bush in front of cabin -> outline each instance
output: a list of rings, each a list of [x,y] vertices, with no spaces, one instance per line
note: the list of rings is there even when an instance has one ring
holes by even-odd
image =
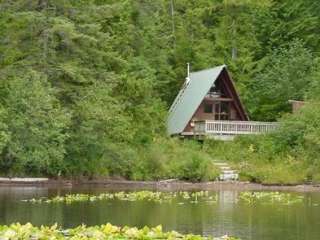
[[[135,160],[137,161],[133,165],[131,178],[135,180],[153,180],[174,179],[194,181],[198,181],[215,180],[219,174],[219,170],[213,165],[211,157],[203,151],[200,144],[194,141],[184,141],[177,139],[159,138],[149,145],[140,150],[141,151],[140,158]]]

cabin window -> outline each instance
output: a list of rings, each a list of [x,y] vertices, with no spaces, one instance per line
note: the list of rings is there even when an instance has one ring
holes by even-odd
[[[208,104],[207,102],[204,106],[204,113],[213,113],[213,104]]]
[[[209,91],[209,95],[213,97],[220,97],[221,96],[221,92],[217,86],[212,86]]]
[[[220,119],[223,120],[229,120],[230,110],[229,103],[227,102],[221,102],[221,111],[220,115],[221,115]]]
[[[213,86],[211,87],[209,92],[212,93],[218,92],[219,91],[217,87],[215,86]]]
[[[215,104],[215,119],[218,120],[229,120],[230,118],[230,106],[229,102],[219,102]]]

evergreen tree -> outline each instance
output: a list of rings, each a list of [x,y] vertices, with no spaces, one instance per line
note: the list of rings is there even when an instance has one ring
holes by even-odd
[[[0,171],[13,174],[56,175],[60,174],[89,176],[110,174],[139,178],[162,175],[154,173],[158,167],[165,170],[164,164],[156,156],[159,142],[168,149],[160,149],[164,159],[174,158],[174,148],[179,148],[177,143],[162,144],[167,140],[165,126],[167,110],[186,79],[186,62],[191,63],[191,71],[201,70],[225,63],[231,69],[232,76],[252,118],[259,120],[273,120],[290,111],[288,99],[306,99],[317,102],[319,90],[319,17],[320,3],[312,0],[265,0],[261,1],[247,0],[156,0],[152,1],[136,0],[93,0],[89,1],[41,0],[2,0],[0,6]],[[154,160],[142,163],[147,157]],[[135,175],[132,165],[137,166]]]
[[[256,119],[263,120],[273,121],[280,117],[284,113],[290,111],[291,107],[288,101],[291,100],[304,100],[304,97],[309,89],[312,81],[312,77],[315,73],[316,69],[316,62],[309,50],[304,47],[302,43],[298,41],[294,41],[289,48],[282,48],[275,51],[270,55],[266,57],[263,69],[260,73],[256,75],[249,88],[247,99],[251,99],[248,102],[252,114]]]

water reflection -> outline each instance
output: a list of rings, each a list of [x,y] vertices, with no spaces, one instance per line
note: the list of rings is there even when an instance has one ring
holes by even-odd
[[[66,228],[76,226],[80,224],[94,225],[109,222],[116,225],[125,225],[142,227],[146,225],[151,226],[162,224],[165,230],[175,230],[185,233],[191,232],[206,235],[212,235],[219,236],[227,234],[241,237],[243,239],[276,240],[274,239],[301,240],[319,239],[320,233],[320,209],[319,205],[320,193],[304,193],[307,199],[305,203],[292,206],[259,204],[255,205],[250,205],[237,202],[239,191],[216,191],[218,203],[202,202],[198,204],[191,203],[189,199],[183,204],[178,204],[182,200],[175,200],[171,203],[161,203],[142,201],[131,202],[115,201],[79,202],[71,205],[59,204],[33,204],[19,201],[25,199],[54,196],[58,194],[62,195],[68,193],[84,192],[93,194],[108,191],[102,188],[74,188],[66,189],[31,187],[15,187],[13,188],[0,188],[0,224],[9,224],[13,222],[19,222],[23,223],[30,222],[36,225],[58,223]]]

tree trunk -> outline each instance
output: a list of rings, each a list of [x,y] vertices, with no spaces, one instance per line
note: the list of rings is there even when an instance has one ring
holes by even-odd
[[[170,1],[171,11],[171,16],[172,28],[173,42],[173,46],[175,49],[175,40],[176,42],[175,37],[175,29],[174,14],[174,4],[173,0]]]
[[[233,61],[234,60],[237,58],[236,38],[236,23],[235,19],[233,19],[231,29],[232,35],[231,33],[232,39],[232,54],[231,52],[232,56],[231,55]]]

